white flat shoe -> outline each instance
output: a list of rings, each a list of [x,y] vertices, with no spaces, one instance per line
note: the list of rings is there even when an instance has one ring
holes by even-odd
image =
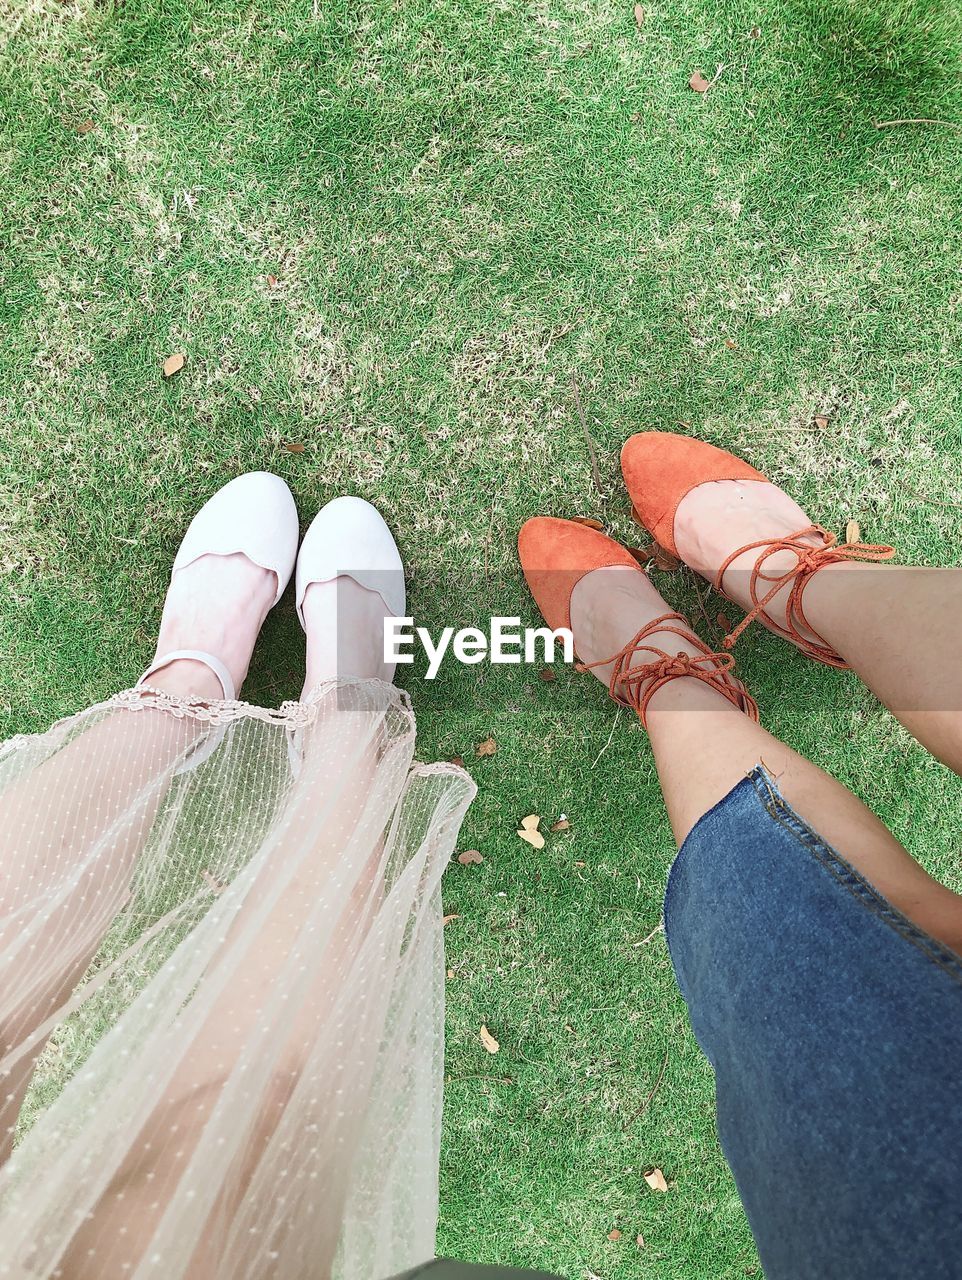
[[[181,543],[173,563],[171,578],[205,555],[227,556],[241,554],[276,577],[276,587],[272,607],[279,601],[292,575],[297,555],[299,525],[294,499],[287,485],[280,477],[264,472],[251,472],[238,477],[217,491],[195,515]],[[205,664],[218,679],[225,700],[234,701],[237,692],[230,671],[216,655],[195,649],[159,652],[134,687],[146,686],[154,674],[176,660],[189,659]],[[222,727],[210,734],[176,772],[183,773],[196,768],[214,752],[227,730]]]
[[[277,579],[274,605],[279,601],[291,577],[297,556],[299,525],[295,502],[288,486],[280,477],[268,472],[250,472],[235,478],[215,493],[195,515],[182,541],[173,564],[172,575],[206,554],[227,555],[241,553],[257,565],[274,573]]]
[[[308,631],[303,608],[306,595],[310,585],[335,581],[342,576],[350,577],[363,588],[379,596],[389,615],[399,617],[405,615],[406,599],[403,564],[395,541],[383,518],[374,506],[360,498],[347,496],[331,500],[316,516],[303,540],[297,561],[296,578],[296,606],[302,627]],[[301,731],[294,730],[288,740],[290,765],[295,778],[299,775],[303,757]],[[337,631],[336,600],[327,625]]]
[[[383,518],[373,505],[360,498],[347,496],[334,499],[320,510],[305,535],[297,558],[296,577],[296,607],[302,626],[307,631],[302,606],[309,585],[335,580],[342,575],[351,576],[361,587],[379,594],[392,617],[405,616],[406,598],[403,563],[393,536]]]

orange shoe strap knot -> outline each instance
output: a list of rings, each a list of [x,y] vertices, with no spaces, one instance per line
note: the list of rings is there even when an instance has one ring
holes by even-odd
[[[830,564],[846,561],[882,562],[891,559],[895,553],[893,547],[860,543],[837,544],[836,536],[818,525],[813,525],[775,540],[762,540],[742,547],[727,557],[718,572],[715,582],[716,589],[725,596],[724,577],[735,560],[747,552],[761,549],[752,570],[749,588],[752,607],[743,619],[723,640],[724,649],[730,650],[744,630],[758,618],[772,630],[794,643],[806,654],[828,665],[846,669],[848,665],[808,622],[803,609],[803,592],[816,572]],[[762,572],[768,557],[783,551],[795,553],[796,561],[788,570],[775,576]],[[790,584],[790,588],[786,602],[784,627],[765,613],[767,606],[781,590]],[[823,538],[822,546],[815,546],[804,540],[814,534]],[[801,633],[800,626],[804,627],[815,637],[814,641]]]
[[[579,671],[585,671],[612,664],[608,690],[615,701],[636,711],[643,725],[647,727],[647,709],[653,695],[668,682],[681,677],[695,678],[710,686],[757,722],[759,718],[758,705],[733,673],[734,661],[731,654],[713,652],[690,631],[683,616],[671,612],[648,623],[616,654],[600,661],[576,664]],[[697,655],[681,652],[671,654],[645,641],[655,633],[677,635],[699,650]],[[653,655],[641,661],[635,661],[642,654]]]

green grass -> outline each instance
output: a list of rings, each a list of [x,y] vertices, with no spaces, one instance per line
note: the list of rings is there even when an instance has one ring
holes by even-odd
[[[842,0],[650,0],[639,31],[628,0],[397,0],[381,4],[261,0],[238,8],[195,0],[0,0],[0,309],[4,323],[0,362],[0,708],[4,732],[31,731],[132,681],[149,658],[172,554],[193,511],[220,483],[249,468],[272,468],[291,483],[305,521],[332,495],[354,491],[376,501],[396,530],[410,570],[412,612],[429,627],[499,612],[534,618],[515,563],[515,530],[532,513],[599,515],[635,542],[616,462],[621,440],[638,428],[690,429],[763,467],[830,528],[857,517],[868,540],[893,540],[906,562],[958,563],[962,449],[960,362],[962,133],[942,124],[875,128],[896,118],[962,121],[960,21],[947,4]],[[541,1266],[571,1277],[737,1277],[760,1273],[749,1233],[713,1134],[711,1073],[694,1044],[660,934],[636,947],[656,925],[672,846],[644,733],[573,672],[545,685],[526,671],[447,668],[433,685],[411,678],[423,759],[464,755],[481,788],[462,836],[486,861],[448,872],[449,1020],[440,1250],[467,1258]],[[959,888],[962,792],[847,675],[817,668],[761,632],[742,642],[740,665],[773,731],[829,768],[876,809],[927,867]],[[299,691],[303,642],[289,596],[267,624],[247,695],[272,704]],[[513,835],[526,812],[572,819],[538,856]],[[575,374],[597,446],[606,496],[596,494],[569,387]],[[691,71],[721,65],[719,83],[704,97],[686,87]],[[175,349],[188,354],[185,372],[164,384],[159,363]],[[658,578],[672,602],[691,603],[690,582]],[[641,1172],[663,1167],[670,1193],[649,1192]],[[503,1046],[491,1059],[477,1040],[484,1021]],[[471,751],[490,732],[501,748],[486,761]]]

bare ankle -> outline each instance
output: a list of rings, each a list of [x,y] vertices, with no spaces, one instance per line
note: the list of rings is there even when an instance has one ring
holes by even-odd
[[[179,659],[168,664],[150,676],[147,682],[150,687],[160,689],[177,697],[195,697],[207,700],[221,700],[225,696],[216,675],[205,664],[189,659]]]

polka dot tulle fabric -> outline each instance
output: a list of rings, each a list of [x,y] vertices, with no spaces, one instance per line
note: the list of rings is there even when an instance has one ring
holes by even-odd
[[[474,787],[465,774],[451,766],[414,765],[414,723],[403,693],[378,681],[321,686],[308,701],[268,711],[238,703],[203,703],[147,690],[127,691],[38,735],[9,740],[0,755],[0,1276],[84,1278],[366,1278],[387,1277],[433,1256],[442,1073],[443,967],[439,883]]]

